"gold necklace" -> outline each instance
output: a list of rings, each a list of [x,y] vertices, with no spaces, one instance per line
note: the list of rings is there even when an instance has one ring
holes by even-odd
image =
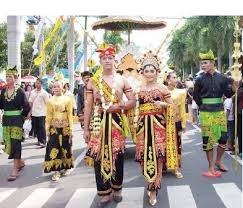
[[[11,96],[9,98],[8,93],[8,88],[6,89],[5,94],[5,99],[9,102],[14,99],[17,93],[16,94],[16,89],[14,86],[14,90]]]

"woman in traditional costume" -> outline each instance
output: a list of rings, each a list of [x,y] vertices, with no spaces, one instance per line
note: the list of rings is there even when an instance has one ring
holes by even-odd
[[[13,166],[12,174],[8,177],[8,181],[14,181],[19,175],[19,171],[25,166],[24,162],[21,158],[22,147],[21,145],[23,129],[24,117],[27,117],[28,113],[29,113],[30,107],[24,92],[21,88],[16,86],[16,80],[18,76],[16,67],[6,70],[6,79],[7,85],[6,89],[2,90],[0,98],[0,109],[4,110],[2,121],[3,131],[3,137],[5,144],[5,152],[9,155],[8,159],[14,159]]]
[[[176,133],[176,137],[177,139],[176,144],[178,160],[178,167],[175,168],[174,173],[177,178],[183,178],[183,176],[181,172],[180,173],[181,163],[181,151],[182,147],[181,138],[183,132],[185,132],[186,124],[186,113],[185,108],[186,94],[186,90],[184,89],[177,89],[177,82],[178,84],[177,76],[175,71],[170,71],[167,76],[167,80],[168,90],[170,91],[174,106],[175,117]]]
[[[134,120],[134,126],[135,131],[133,135],[133,138],[136,143],[136,159],[140,164],[147,183],[147,188],[149,199],[149,203],[153,206],[157,203],[156,196],[161,183],[163,162],[165,161],[166,143],[166,129],[167,123],[166,118],[168,109],[171,109],[170,105],[172,101],[170,93],[166,87],[161,88],[157,82],[157,77],[159,70],[159,66],[160,62],[157,56],[150,51],[140,60],[141,68],[141,72],[144,76],[145,82],[139,89],[136,89],[136,97],[137,101],[136,106]]]
[[[44,172],[47,173],[54,171],[55,172],[52,178],[53,181],[58,181],[61,176],[60,170],[64,170],[63,175],[65,176],[70,174],[70,169],[73,168],[73,158],[71,149],[73,133],[73,122],[72,109],[73,111],[72,100],[67,96],[63,95],[63,84],[60,76],[54,83],[53,87],[54,95],[48,102],[47,104],[46,125],[46,129],[48,140],[46,151],[44,166]]]

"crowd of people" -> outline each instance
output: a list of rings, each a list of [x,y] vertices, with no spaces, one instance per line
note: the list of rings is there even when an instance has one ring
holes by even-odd
[[[242,83],[235,81],[229,77],[215,71],[215,57],[211,51],[204,54],[199,54],[200,66],[203,72],[195,78],[191,77],[183,83],[179,82],[176,72],[172,70],[168,71],[164,85],[160,85],[157,81],[160,70],[160,59],[150,51],[141,58],[139,63],[140,67],[139,72],[143,78],[143,84],[133,89],[125,77],[115,72],[115,58],[116,52],[115,48],[110,47],[98,50],[101,66],[94,75],[88,72],[82,72],[82,78],[83,82],[75,96],[69,89],[68,83],[64,83],[63,77],[58,73],[51,86],[47,91],[42,88],[42,80],[38,79],[35,84],[35,89],[28,85],[25,88],[25,92],[20,88],[16,86],[17,70],[9,68],[6,73],[7,88],[2,90],[0,97],[0,107],[3,111],[2,123],[5,151],[14,162],[12,171],[7,181],[14,181],[19,176],[19,172],[25,165],[21,157],[23,128],[24,120],[31,120],[33,129],[29,134],[36,136],[40,146],[46,149],[44,161],[44,173],[55,172],[52,176],[52,181],[58,181],[62,175],[68,176],[74,166],[74,159],[72,153],[73,123],[73,115],[79,115],[81,127],[84,132],[83,137],[87,145],[86,161],[93,165],[94,169],[97,188],[97,193],[100,197],[99,207],[105,207],[112,199],[118,203],[122,200],[122,188],[124,172],[124,156],[127,137],[131,136],[136,147],[135,160],[140,164],[142,173],[147,183],[148,202],[153,206],[157,203],[157,193],[161,186],[162,176],[165,172],[171,171],[178,178],[184,178],[181,168],[181,162],[183,151],[181,137],[186,130],[187,120],[201,127],[203,144],[202,148],[206,153],[209,169],[201,174],[206,177],[217,178],[229,169],[222,163],[222,157],[226,148],[232,151],[237,150],[241,156],[242,140],[242,117],[241,113],[242,97]],[[238,138],[239,150],[234,148],[234,100],[233,95],[238,88]],[[214,144],[218,144],[216,161],[213,157]],[[214,170],[216,165],[219,170]],[[224,97],[228,98],[223,102]]]

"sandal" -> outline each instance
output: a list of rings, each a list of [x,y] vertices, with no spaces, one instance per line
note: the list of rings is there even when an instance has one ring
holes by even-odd
[[[7,179],[9,182],[14,181],[16,180],[19,175],[10,175]]]
[[[151,199],[150,196],[151,198],[151,191],[148,191],[147,193],[149,197],[149,203],[151,206],[155,206],[157,203],[157,199],[155,196],[155,199]],[[156,192],[156,197],[157,195],[157,190]]]
[[[59,180],[61,176],[60,172],[55,172],[53,176],[52,177],[52,181],[58,181]]]
[[[102,208],[106,207],[107,204],[111,201],[111,197],[108,198],[110,199],[103,201],[99,201],[98,206],[98,208]]]
[[[214,174],[208,171],[205,172],[203,172],[202,175],[206,177],[213,178],[217,178],[221,176],[221,175],[216,174],[218,173]]]
[[[220,168],[220,165],[216,164],[215,164],[218,169],[223,172],[228,172],[229,171],[227,167],[223,168],[222,169],[222,165]],[[224,166],[224,165],[223,164],[223,166]]]
[[[18,169],[18,171],[21,171],[25,166],[25,164],[22,164]]]
[[[67,176],[71,174],[72,170],[70,169],[65,169],[62,175],[65,176]]]
[[[180,179],[183,178],[183,174],[179,171],[175,171],[175,174],[176,178]]]

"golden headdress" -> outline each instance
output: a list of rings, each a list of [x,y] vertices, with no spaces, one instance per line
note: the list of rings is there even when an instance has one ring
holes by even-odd
[[[212,50],[210,50],[206,53],[199,53],[199,59],[202,60],[213,60],[214,61],[218,59],[215,57],[213,52],[212,51]]]
[[[61,83],[63,87],[65,83],[64,76],[61,72],[59,72],[55,74],[53,79],[55,80],[53,81],[57,81]]]
[[[160,64],[162,63],[159,59],[157,55],[153,54],[153,52],[152,51],[148,51],[147,53],[142,56],[144,57],[139,60],[141,70],[142,68],[143,70],[145,66],[148,65],[153,65],[156,69],[160,69]]]
[[[17,76],[18,75],[18,71],[16,66],[12,67],[14,68],[7,67],[9,68],[5,69],[6,75],[13,75]]]

